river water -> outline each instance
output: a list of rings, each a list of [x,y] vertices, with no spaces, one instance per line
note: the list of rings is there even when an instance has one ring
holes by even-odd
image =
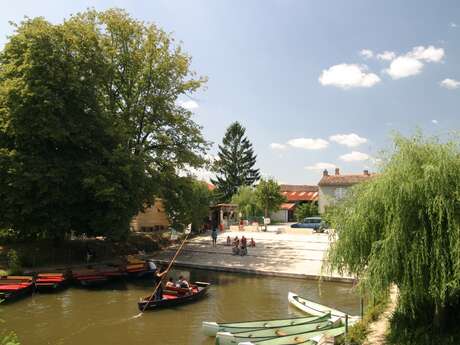
[[[90,345],[187,344],[209,345],[214,343],[214,338],[206,338],[201,331],[201,321],[238,321],[279,318],[301,316],[302,313],[289,305],[287,299],[287,291],[293,291],[314,301],[328,305],[352,314],[359,314],[359,299],[352,289],[350,284],[323,282],[319,285],[316,281],[235,274],[195,270],[177,270],[171,273],[174,278],[183,273],[192,281],[207,281],[213,284],[207,297],[194,303],[170,309],[146,312],[141,317],[133,318],[139,314],[137,303],[140,296],[148,295],[152,290],[152,283],[148,280],[118,282],[99,289],[70,288],[55,294],[37,294],[19,301],[0,306],[0,318],[6,321],[0,327],[16,331],[23,345]]]

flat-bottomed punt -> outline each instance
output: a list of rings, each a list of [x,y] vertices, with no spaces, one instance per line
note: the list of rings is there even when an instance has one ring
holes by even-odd
[[[138,307],[141,311],[172,307],[179,305],[188,303],[193,302],[202,298],[206,295],[209,288],[210,284],[205,282],[196,282],[191,285],[191,289],[173,288],[165,288],[163,292],[163,298],[160,300],[155,300],[155,297],[148,296],[141,299],[138,303]]]
[[[281,319],[265,320],[247,321],[227,323],[206,322],[206,321],[202,322],[202,330],[205,335],[213,337],[219,332],[228,332],[232,333],[253,331],[261,329],[276,328],[316,322],[331,316],[328,312],[319,316],[300,317]]]
[[[34,281],[32,276],[0,276],[0,300],[7,302],[12,301],[30,294],[33,292],[34,285]]]
[[[37,291],[42,292],[49,292],[64,288],[68,286],[69,281],[68,276],[64,273],[41,273],[36,276],[35,283],[35,287]]]
[[[288,295],[288,299],[289,303],[306,313],[312,315],[321,315],[325,313],[331,313],[331,317],[339,317],[345,319],[346,313],[311,301],[296,294],[297,293],[289,292]],[[360,320],[360,316],[348,316],[349,323],[352,323]]]
[[[241,342],[237,345],[300,345],[298,344],[307,345],[315,345],[322,336],[332,337],[337,338],[345,333],[345,328],[343,325],[342,327],[332,328],[327,330],[310,332],[302,333],[281,337],[271,338],[266,340],[256,341],[249,341]]]
[[[216,336],[216,343],[220,345],[232,345],[247,341],[255,342],[272,338],[281,337],[302,333],[328,330],[332,328],[335,328],[341,325],[341,318],[336,318],[330,319],[328,315],[313,323],[309,323],[291,326],[262,329],[246,332],[233,333],[225,332],[218,332]]]

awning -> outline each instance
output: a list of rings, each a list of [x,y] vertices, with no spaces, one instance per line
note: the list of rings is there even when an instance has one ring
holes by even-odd
[[[289,210],[287,211],[294,209],[296,205],[295,203],[283,203],[280,208],[283,210]]]

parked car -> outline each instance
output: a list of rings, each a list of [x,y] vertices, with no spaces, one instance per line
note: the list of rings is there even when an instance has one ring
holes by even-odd
[[[324,231],[325,227],[325,223],[323,222],[322,221],[321,217],[309,217],[303,219],[302,222],[296,223],[291,225],[291,228],[310,228],[314,230],[315,231],[320,232]]]

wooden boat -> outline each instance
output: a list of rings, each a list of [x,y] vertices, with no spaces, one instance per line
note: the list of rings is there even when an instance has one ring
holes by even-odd
[[[7,302],[15,300],[28,295],[33,292],[34,285],[33,276],[0,276],[0,300]]]
[[[110,279],[122,278],[126,276],[127,274],[123,267],[112,265],[100,265],[95,267],[94,266],[95,272],[96,271],[101,275]]]
[[[42,292],[48,292],[57,290],[68,286],[69,278],[67,274],[63,273],[39,273],[35,279],[35,287],[37,291]]]
[[[308,300],[292,292],[288,292],[288,299],[289,303],[308,314],[313,315],[321,315],[325,313],[330,312],[333,317],[339,317],[345,319],[346,313],[340,311]],[[349,322],[353,323],[360,320],[360,316],[348,316]]]
[[[210,284],[203,282],[196,282],[193,284],[191,284],[191,292],[189,289],[175,288],[165,288],[163,291],[163,300],[156,300],[153,297],[149,302],[150,296],[142,298],[138,303],[138,307],[140,311],[171,307],[195,301],[205,296],[209,288]]]
[[[343,335],[345,332],[345,326],[340,327],[332,328],[326,330],[310,332],[302,333],[291,335],[273,338],[257,341],[248,341],[240,342],[239,345],[300,345],[298,344],[307,345],[316,345],[322,336],[335,337],[333,338]]]
[[[319,316],[302,317],[282,319],[266,320],[248,321],[228,323],[207,322],[207,321],[202,322],[202,329],[204,334],[208,336],[215,336],[219,332],[228,332],[233,333],[253,331],[261,329],[273,328],[277,328],[318,322],[325,319],[330,319],[330,313],[326,313]]]
[[[218,332],[216,336],[216,342],[220,345],[227,345],[238,344],[247,341],[255,342],[272,338],[281,337],[302,333],[322,331],[337,327],[341,324],[341,318],[336,318],[330,319],[327,314],[327,318],[323,318],[316,322],[284,327],[278,327],[245,332],[234,333],[224,332]]]
[[[154,270],[150,269],[148,265],[146,260],[139,259],[132,256],[127,256],[126,258],[127,262],[125,266],[124,270],[128,275],[129,277],[136,278],[140,278],[150,276],[155,272]]]
[[[87,287],[94,287],[102,285],[106,283],[110,279],[101,273],[94,269],[82,269],[80,270],[72,270],[72,278],[74,282],[82,286]]]

